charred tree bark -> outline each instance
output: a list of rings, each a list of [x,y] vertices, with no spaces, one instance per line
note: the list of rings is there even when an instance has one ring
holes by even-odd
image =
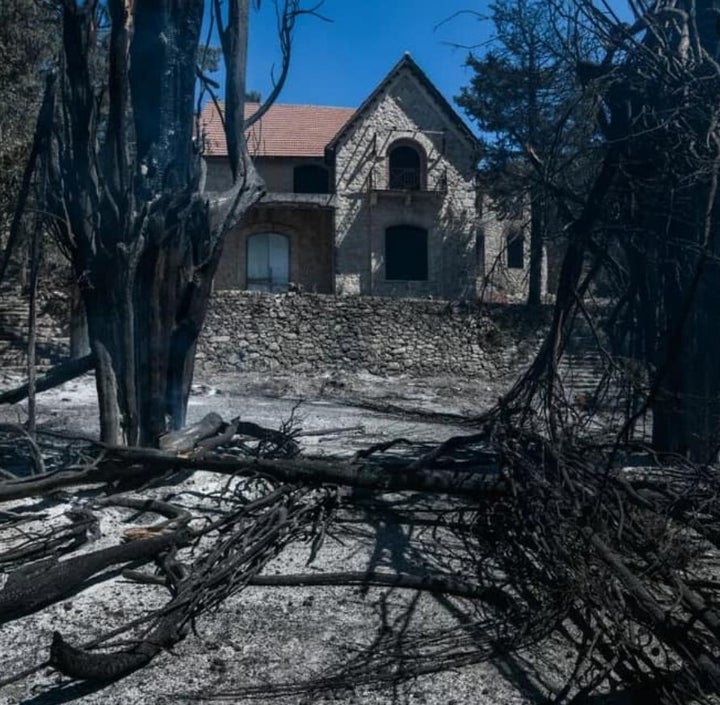
[[[107,4],[111,22],[107,76],[107,108],[100,100],[93,57],[97,50],[97,3],[67,2],[63,8],[62,107],[57,113],[56,143],[46,156],[49,168],[48,209],[57,215],[57,234],[71,258],[86,313],[90,348],[95,360],[102,440],[111,443],[154,445],[161,434],[182,427],[193,374],[196,341],[202,328],[224,236],[262,195],[263,188],[245,149],[242,123],[226,122],[233,131],[227,142],[234,145],[234,183],[229,191],[212,199],[201,193],[201,156],[194,138],[195,84],[199,37],[205,4],[204,0],[164,0],[160,2],[112,0]],[[244,83],[249,0],[231,0],[228,25],[222,28],[226,59],[233,66],[228,72],[228,96]],[[242,115],[243,90],[230,101]]]
[[[543,242],[545,237],[543,213],[544,207],[544,194],[542,189],[535,186],[530,193],[530,240],[528,292],[527,303],[529,307],[536,307],[540,305],[542,300],[542,262]],[[538,87],[531,81],[527,81],[528,135],[528,143],[533,146],[537,140],[539,111],[538,106]],[[528,66],[529,76],[540,76],[536,47],[534,42],[530,42],[528,48]]]
[[[55,105],[57,76],[52,73],[47,76],[42,105],[38,117],[30,155],[24,171],[17,202],[6,243],[0,261],[0,282],[2,282],[14,251],[19,241],[23,214],[31,193],[36,165],[42,153],[47,150],[50,141]]]
[[[83,301],[77,286],[72,285],[71,291],[70,314],[70,355],[73,360],[77,360],[87,356],[90,352],[90,348],[87,325],[87,318]]]
[[[544,197],[540,189],[535,188],[531,197],[530,214],[530,241],[528,291],[527,303],[529,307],[536,307],[541,305],[543,288],[542,274],[543,256],[543,246],[545,238]]]
[[[5,623],[37,611],[43,607],[71,595],[90,577],[114,565],[140,560],[145,561],[176,545],[181,545],[188,540],[188,534],[182,530],[103,549],[87,554],[73,557],[60,562],[42,561],[10,574],[4,587],[0,594],[0,623]]]
[[[37,316],[37,305],[38,279],[41,253],[40,236],[40,223],[36,217],[33,227],[30,246],[29,312],[28,317],[28,357],[27,361],[28,379],[28,416],[27,427],[29,435],[34,438],[36,427],[36,372]]]

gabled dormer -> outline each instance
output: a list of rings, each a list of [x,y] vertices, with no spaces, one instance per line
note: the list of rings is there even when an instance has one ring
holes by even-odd
[[[474,178],[479,150],[477,139],[408,53],[393,67],[328,145],[328,161],[334,164],[336,196],[336,288],[337,292],[382,295],[458,297],[475,295],[478,266],[474,242],[479,229]]]
[[[362,190],[373,193],[378,197],[406,194],[442,194],[448,190],[448,163],[465,180],[472,181],[479,152],[479,141],[410,55],[406,53],[390,71],[330,142],[327,151],[328,161],[335,164],[336,190],[345,192]]]

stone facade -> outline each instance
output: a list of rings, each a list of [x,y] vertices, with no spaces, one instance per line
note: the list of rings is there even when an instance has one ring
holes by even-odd
[[[294,170],[296,166],[315,165],[328,168],[323,159],[315,158],[269,157],[256,157],[254,160],[256,168],[263,179],[267,190],[272,193],[292,194],[294,190]],[[231,173],[226,157],[214,157],[206,159],[207,170],[206,185],[206,191],[212,192],[227,189],[231,184]]]
[[[527,298],[529,269],[529,208],[527,218],[522,217],[515,219],[497,217],[492,199],[482,193],[477,200],[479,226],[478,235],[478,243],[479,259],[482,264],[482,270],[478,272],[477,287],[477,296],[485,301],[498,303],[523,301]],[[508,267],[508,240],[514,236],[522,237],[523,265],[520,269]],[[544,257],[542,266],[544,289],[547,281],[547,258]]]
[[[432,296],[448,299],[460,297],[471,299],[475,297],[478,268],[476,241],[479,225],[475,204],[474,171],[478,155],[475,140],[460,132],[409,69],[397,72],[365,109],[336,149],[335,164],[337,201],[336,220],[337,269],[336,276],[336,293],[403,296]],[[385,240],[387,228],[401,223],[427,229],[428,275],[425,281],[388,280],[385,266]],[[421,156],[422,185],[420,189],[405,191],[391,188],[389,181],[389,153],[397,143],[413,145]]]
[[[520,301],[526,297],[529,248],[525,222],[499,219],[489,199],[478,191],[475,176],[480,153],[477,140],[409,55],[405,55],[328,144],[324,154],[304,158],[260,155],[254,160],[270,194],[228,238],[215,283],[216,289],[248,289],[248,238],[260,232],[279,233],[289,241],[289,281],[309,291],[347,295],[406,297],[430,297],[448,300]],[[294,194],[293,169],[306,164],[328,169],[328,194]],[[399,146],[407,148],[418,158],[417,179],[408,189],[394,181],[393,155]],[[208,158],[207,190],[216,191],[228,187],[230,175],[226,160],[217,156]],[[520,266],[509,267],[507,244],[509,236],[525,237]],[[392,255],[389,231],[402,230],[404,251],[396,242]],[[401,263],[406,255],[417,260],[419,269],[408,274]],[[390,274],[387,259],[392,256],[397,265]]]

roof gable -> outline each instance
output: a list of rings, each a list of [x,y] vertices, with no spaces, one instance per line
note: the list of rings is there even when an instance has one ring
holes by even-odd
[[[385,77],[345,123],[341,127],[328,144],[328,150],[334,150],[355,125],[371,108],[374,103],[403,71],[407,71],[417,80],[439,107],[441,111],[457,130],[464,139],[474,148],[479,147],[479,141],[469,128],[408,52],[406,52]]]
[[[305,105],[273,104],[265,115],[245,132],[249,153],[257,157],[271,157],[322,158],[327,144],[355,112],[354,109]],[[200,116],[200,128],[204,135],[205,145],[205,156],[216,157],[227,157],[226,140],[221,117],[217,107],[214,103],[210,102],[204,106]],[[245,103],[245,119],[251,117],[260,106],[256,103]],[[224,110],[224,102],[219,102],[220,110]]]

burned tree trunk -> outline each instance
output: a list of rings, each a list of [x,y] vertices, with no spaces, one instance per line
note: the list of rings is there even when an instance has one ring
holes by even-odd
[[[69,315],[70,319],[70,355],[73,360],[82,358],[89,354],[90,350],[87,327],[87,318],[84,304],[78,287],[72,281],[71,286],[71,295]]]
[[[636,56],[623,69],[623,76],[606,95],[612,113],[626,115],[625,132],[619,137],[628,145],[619,183],[626,204],[622,236],[632,275],[632,296],[637,314],[626,335],[637,340],[630,346],[643,352],[649,380],[648,405],[653,414],[653,445],[659,451],[688,455],[701,463],[714,459],[720,446],[720,375],[717,370],[720,342],[717,300],[720,289],[718,222],[718,175],[720,171],[720,133],[718,129],[717,97],[720,92],[720,70],[711,56],[713,48],[702,44],[708,38],[697,28],[716,23],[711,1],[679,4],[678,15],[659,16],[644,41],[645,57]],[[697,27],[693,15],[697,8]]]
[[[545,229],[545,220],[544,216],[546,197],[540,189],[535,188],[531,194],[530,213],[530,249],[527,305],[531,307],[536,307],[542,305],[543,281],[542,273],[543,265],[543,252]]]
[[[202,327],[224,235],[262,194],[262,185],[245,150],[242,119],[229,115],[226,121],[235,185],[227,192],[211,199],[200,192],[201,162],[198,136],[194,134],[195,90],[199,39],[205,4],[204,0],[165,0],[161,2],[110,0],[107,7],[111,21],[105,70],[98,33],[98,2],[66,2],[63,11],[63,44],[60,109],[56,112],[56,142],[46,156],[49,178],[46,188],[48,210],[56,214],[55,231],[70,256],[86,312],[90,347],[95,358],[102,438],[107,442],[152,445],[164,431],[182,426],[192,378],[196,340]],[[242,117],[249,5],[249,0],[231,0],[227,23],[221,22],[219,2],[214,4],[228,66],[226,92]]]

